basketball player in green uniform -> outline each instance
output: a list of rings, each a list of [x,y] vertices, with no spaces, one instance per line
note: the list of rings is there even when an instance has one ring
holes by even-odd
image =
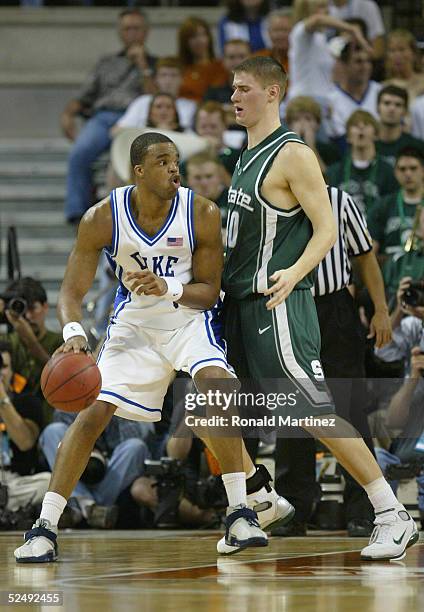
[[[247,129],[248,145],[242,152],[234,172],[229,193],[226,263],[224,273],[226,336],[232,364],[239,376],[258,380],[262,378],[288,378],[298,391],[298,403],[293,409],[293,417],[333,415],[334,409],[326,389],[320,361],[320,332],[312,294],[314,269],[336,241],[336,228],[325,184],[315,155],[296,134],[287,130],[280,122],[279,107],[285,90],[287,78],[280,64],[271,58],[253,57],[242,62],[234,71],[232,102],[235,108],[236,122]],[[361,438],[356,437],[350,425],[336,418],[336,434],[328,428],[308,428],[309,432],[322,440],[339,461],[366,490],[376,514],[375,528],[369,544],[361,553],[363,559],[391,559],[404,557],[406,548],[418,540],[416,524],[396,498],[372,455]]]

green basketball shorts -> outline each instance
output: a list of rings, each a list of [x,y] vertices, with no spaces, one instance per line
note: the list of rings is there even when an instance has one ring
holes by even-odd
[[[239,300],[226,296],[224,302],[225,337],[228,351],[228,359],[240,379],[255,380],[263,389],[266,384],[265,379],[279,379],[288,390],[295,392],[298,399],[292,413],[299,418],[335,413],[335,409],[325,381],[320,359],[320,330],[314,300],[310,290],[294,290],[284,302],[271,311],[266,309],[266,303],[270,298],[261,294],[253,294],[247,298]]]

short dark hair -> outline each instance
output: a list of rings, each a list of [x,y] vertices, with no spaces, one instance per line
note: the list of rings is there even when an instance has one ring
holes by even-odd
[[[137,7],[132,7],[134,8],[128,8],[124,9],[120,12],[118,16],[120,20],[125,17],[131,15],[137,15],[143,18],[147,25],[148,23],[148,19],[146,14],[144,11]]]
[[[30,306],[37,302],[43,304],[47,303],[47,294],[44,288],[40,282],[31,277],[24,277],[24,278],[14,281],[8,285],[6,291],[14,293],[25,299],[28,305]]]
[[[359,27],[364,38],[368,38],[368,29],[367,24],[362,18],[358,17],[353,17],[343,20],[346,22]]]
[[[379,105],[381,100],[382,96],[386,94],[398,97],[402,99],[407,110],[408,106],[408,100],[409,98],[407,90],[401,87],[394,85],[387,85],[380,90],[378,94],[377,101],[377,105]]]
[[[227,0],[227,17],[229,21],[233,21],[237,23],[240,23],[248,19],[247,12],[242,3],[241,0]],[[262,1],[257,10],[259,16],[264,17],[269,13],[270,9],[270,0],[263,0]]]
[[[130,158],[132,167],[142,163],[144,158],[147,153],[150,146],[162,143],[170,143],[176,145],[169,137],[157,132],[147,132],[140,135],[132,142],[130,150]]]
[[[351,41],[350,40],[343,48],[340,54],[339,60],[345,64],[349,63],[350,60],[353,54],[354,53],[364,51],[363,47],[360,46],[357,42]]]
[[[243,61],[234,68],[233,73],[245,72],[251,75],[259,81],[266,87],[275,84],[279,84],[281,91],[281,100],[283,97],[285,92],[287,81],[287,75],[282,65],[273,58],[269,57],[256,56],[252,56]]]
[[[417,148],[412,146],[408,146],[401,149],[398,153],[396,157],[396,164],[397,164],[400,158],[403,157],[412,157],[416,159],[424,166],[424,157],[422,152]]]

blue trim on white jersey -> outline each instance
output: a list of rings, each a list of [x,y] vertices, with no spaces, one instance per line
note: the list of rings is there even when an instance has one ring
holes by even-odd
[[[100,394],[104,393],[102,394],[110,395],[119,399],[129,404],[150,412],[157,412],[162,413],[162,409],[158,409],[148,408],[144,406],[126,398],[114,392],[108,391],[101,389]]]
[[[131,292],[130,292],[124,288],[127,292],[127,294],[119,301],[117,301],[119,290],[115,299],[114,310],[113,318],[116,319],[125,306],[127,304],[131,302]]]
[[[117,270],[118,268],[118,272],[117,274],[119,281],[123,287],[122,278],[123,270],[122,266],[118,265]],[[125,286],[124,288],[126,289]]]
[[[190,210],[191,226],[193,245],[193,249],[195,248],[196,244],[195,230],[194,217],[194,192],[192,192],[192,196]]]
[[[221,358],[217,357],[213,358],[209,358],[201,360],[192,365],[190,369],[190,375],[195,367],[200,364],[203,363],[207,362],[216,361],[223,362],[225,365],[227,370],[228,368],[228,366],[227,361]]]
[[[132,228],[141,239],[150,246],[153,246],[165,234],[175,218],[179,201],[179,192],[172,202],[168,216],[162,228],[153,236],[148,236],[136,222],[132,214],[130,203],[131,193],[135,186],[131,186],[125,194],[124,205],[128,220]]]
[[[208,337],[211,345],[218,349],[224,356],[226,359],[226,354],[224,349],[219,343],[215,335],[215,331],[212,325],[211,326],[212,315],[211,311],[204,311],[205,321],[205,325]]]
[[[98,365],[99,363],[107,342],[110,338],[110,334],[111,326],[113,325],[112,320],[108,325],[106,333],[106,337],[100,350],[96,360],[96,364]]]
[[[116,270],[118,265],[114,259],[111,258],[113,257],[109,250],[105,249],[104,248],[105,255],[109,265],[111,268],[115,276],[116,274]]]
[[[112,214],[112,240],[111,251],[110,253],[111,257],[116,257],[118,251],[119,239],[119,221],[116,198],[116,190],[113,190],[110,195],[110,202]]]
[[[190,248],[192,253],[194,250],[194,232],[193,213],[194,205],[193,207],[194,199],[194,194],[192,190],[189,190],[187,201],[187,225],[189,241]]]

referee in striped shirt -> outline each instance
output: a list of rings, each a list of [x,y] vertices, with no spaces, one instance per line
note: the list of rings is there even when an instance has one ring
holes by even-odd
[[[349,194],[335,187],[327,187],[338,230],[338,239],[318,268],[314,292],[321,333],[321,360],[326,378],[334,399],[337,413],[351,423],[361,434],[373,454],[374,450],[365,412],[366,391],[364,382],[365,334],[359,318],[357,309],[348,287],[352,282],[352,269],[351,258],[355,258],[359,274],[370,295],[375,311],[371,321],[369,337],[375,337],[375,347],[382,347],[391,340],[391,328],[381,271],[372,248],[372,240],[368,232],[365,219]],[[315,472],[315,440],[309,436],[301,438],[277,439],[276,458],[276,490],[293,504],[296,510],[295,518],[289,525],[272,530],[273,535],[305,535],[307,522],[311,514],[316,495]],[[344,497],[348,534],[352,536],[367,536],[372,531],[374,514],[365,491],[343,470],[346,483]]]

